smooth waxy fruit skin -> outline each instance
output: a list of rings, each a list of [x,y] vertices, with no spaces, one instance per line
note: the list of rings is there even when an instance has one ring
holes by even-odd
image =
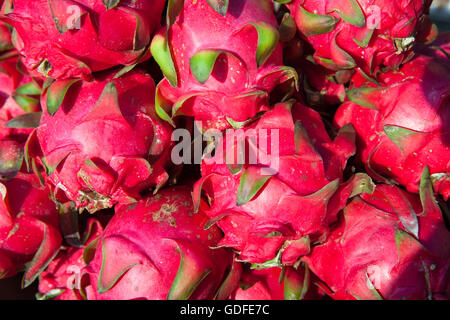
[[[127,203],[139,198],[139,192],[155,187],[159,188],[169,179],[165,168],[170,162],[171,130],[167,124],[159,120],[154,110],[154,83],[151,77],[141,71],[136,70],[117,78],[110,72],[98,75],[95,81],[89,82],[74,80],[57,80],[47,87],[41,98],[44,111],[39,127],[30,135],[27,144],[27,158],[32,168],[38,167],[37,172],[43,176],[56,195],[60,194],[75,202],[78,208],[86,208],[92,212],[109,207],[116,203]]]
[[[95,256],[87,268],[90,278],[91,287],[86,288],[88,299],[102,300],[107,299],[158,299],[211,299],[215,298],[226,299],[237,286],[240,275],[240,265],[233,262],[233,254],[222,248],[214,249],[222,236],[217,226],[204,231],[204,227],[208,219],[202,212],[194,213],[189,188],[180,186],[162,190],[157,195],[148,197],[135,204],[117,206],[115,214],[98,241]]]
[[[131,65],[150,57],[148,50],[152,34],[159,28],[161,16],[165,1],[161,0],[115,1],[116,5],[108,8],[103,0],[38,0],[34,1],[20,0],[14,0],[14,11],[1,18],[15,28],[16,34],[15,46],[24,58],[23,62],[28,69],[39,72],[43,76],[58,79],[81,78],[87,80],[92,79],[92,72],[105,70],[118,65]]]

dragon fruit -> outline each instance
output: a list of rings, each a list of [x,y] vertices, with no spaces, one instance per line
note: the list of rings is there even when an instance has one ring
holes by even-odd
[[[335,0],[331,1],[313,0],[282,1],[287,4],[296,22],[299,31],[316,50],[314,57],[318,63],[332,70],[345,70],[359,67],[367,74],[372,75],[385,68],[397,68],[411,57],[412,53],[411,49],[416,41],[430,41],[436,30],[427,14],[431,4],[431,0],[393,1],[372,0],[368,1],[352,0]]]
[[[445,225],[441,211],[434,198],[428,169],[424,169],[420,197],[407,193],[398,187],[390,185],[378,185],[372,195],[362,195],[353,199],[344,210],[343,219],[332,233],[326,243],[313,248],[311,254],[303,259],[311,269],[329,287],[329,294],[335,299],[439,299],[447,297],[450,292],[449,280],[450,246],[450,234]]]
[[[55,79],[81,78],[90,80],[92,72],[105,70],[118,65],[132,65],[149,57],[148,48],[151,40],[151,36],[160,25],[160,19],[165,2],[164,0],[132,0],[113,1],[89,0],[14,0],[14,11],[3,16],[3,20],[14,27],[16,32],[15,46],[24,58],[24,64],[30,70],[37,70],[45,76]]]
[[[282,47],[279,41],[278,23],[273,12],[273,4],[271,0],[237,0],[223,1],[200,0],[196,1],[184,1],[184,5],[177,7],[182,1],[169,1],[167,20],[167,27],[159,32],[152,40],[151,51],[166,77],[157,85],[156,106],[161,117],[172,123],[176,115],[194,116],[196,120],[202,121],[202,128],[224,129],[230,127],[227,118],[237,121],[246,121],[265,108],[268,96],[275,86],[292,80],[293,85],[298,77],[294,69],[282,65]]]
[[[18,173],[16,177],[0,185],[2,199],[0,206],[0,278],[12,276],[25,269],[22,286],[26,287],[31,284],[57,253],[62,242],[62,238],[59,232],[59,217],[55,204],[50,198],[49,189],[40,185],[37,177],[32,174]]]
[[[450,194],[449,166],[450,162],[450,132],[446,124],[450,121],[450,64],[443,63],[438,59],[420,55],[403,66],[399,72],[391,72],[383,74],[380,78],[382,86],[377,87],[373,85],[354,89],[348,92],[349,101],[340,107],[335,116],[335,121],[338,127],[351,123],[355,128],[358,134],[357,142],[359,149],[359,159],[365,164],[367,172],[380,182],[394,182],[404,186],[411,192],[415,193],[419,192],[419,184],[423,168],[428,165],[432,174],[436,192],[440,193],[447,199]]]
[[[275,106],[258,120],[244,129],[228,130],[225,138],[218,141],[214,156],[205,155],[202,164],[202,178],[195,184],[193,197],[196,209],[201,208],[211,219],[207,226],[217,223],[226,236],[219,242],[219,246],[232,247],[240,253],[239,260],[251,263],[258,267],[293,266],[301,256],[308,253],[311,245],[324,240],[329,224],[333,222],[338,212],[345,204],[348,198],[360,192],[369,192],[372,186],[370,178],[364,174],[358,174],[343,184],[343,172],[347,161],[355,152],[354,138],[356,134],[350,125],[340,131],[334,141],[329,137],[318,113],[300,104],[282,103]],[[246,144],[249,151],[242,159],[231,155],[242,154],[242,144]],[[207,199],[201,198],[203,190]]]
[[[226,299],[237,286],[241,272],[240,264],[233,262],[233,254],[222,248],[210,249],[216,246],[222,235],[217,227],[203,230],[208,219],[201,211],[194,214],[190,189],[182,186],[161,190],[157,195],[148,197],[132,205],[120,205],[115,208],[116,213],[99,239],[94,257],[86,269],[90,276],[90,286],[86,287],[88,299],[95,300],[112,299],[117,300],[128,299],[210,299],[215,298]]]
[[[49,265],[47,269],[40,274],[39,279],[39,293],[36,297],[41,300],[46,300],[50,299],[57,300],[83,300],[86,298],[83,288],[89,284],[85,282],[88,278],[84,276],[84,269],[86,266],[86,261],[89,257],[89,253],[93,252],[98,239],[103,231],[103,226],[97,219],[89,219],[87,223],[86,230],[83,236],[81,247],[69,247],[64,250],[61,250]]]
[[[153,187],[159,188],[169,179],[165,167],[170,162],[171,130],[168,124],[160,122],[154,110],[154,83],[151,77],[140,71],[136,70],[116,79],[113,73],[100,74],[92,83],[79,80],[59,80],[54,82],[44,90],[41,101],[44,111],[39,127],[30,135],[26,147],[26,158],[29,165],[46,178],[57,198],[65,196],[76,203],[78,208],[85,208],[91,212],[110,207],[115,203],[129,203],[140,197],[140,192]]]
[[[0,62],[0,140],[8,139],[15,140],[19,142],[25,142],[32,130],[28,128],[12,128],[5,125],[12,119],[28,113],[41,111],[39,100],[39,96],[41,91],[41,83],[29,76],[23,74],[17,66],[18,62],[18,57],[12,57],[1,61]]]
[[[40,108],[39,97],[41,89],[41,82],[21,73],[17,67],[18,59],[14,56],[0,61],[0,179],[12,179],[22,167],[23,159],[23,147],[28,136],[32,130],[30,127],[40,120]]]
[[[0,22],[0,52],[10,50],[14,48],[11,37],[11,28],[6,24],[2,22]],[[12,0],[1,0],[0,3],[0,14],[6,14],[12,11]]]

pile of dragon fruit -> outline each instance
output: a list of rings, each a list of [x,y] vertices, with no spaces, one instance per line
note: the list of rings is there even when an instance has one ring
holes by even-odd
[[[429,16],[430,0],[1,0],[0,31],[0,290],[6,278],[21,277],[21,288],[36,287],[36,299],[76,300],[193,299],[205,300],[424,299],[450,299],[450,97],[450,33],[440,32]]]

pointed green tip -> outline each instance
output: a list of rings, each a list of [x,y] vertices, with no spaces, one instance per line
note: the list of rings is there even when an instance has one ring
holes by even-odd
[[[333,39],[332,39],[330,47],[331,58],[334,63],[341,69],[348,70],[354,69],[357,65],[356,62],[352,56],[338,45],[337,40],[339,33],[337,33]]]
[[[306,36],[310,36],[329,33],[334,30],[339,20],[334,17],[330,15],[322,15],[311,13],[306,10],[301,6],[299,6],[297,11],[296,18],[297,25],[300,32]]]
[[[176,19],[181,12],[183,8],[184,4],[184,0],[168,0],[167,7],[166,18],[166,22],[167,28],[169,28],[175,23]]]
[[[113,9],[114,8],[119,5],[120,1],[121,0],[103,0],[103,3],[107,10]]]
[[[208,4],[218,13],[224,17],[226,16],[228,9],[229,4],[229,0],[207,0]]]
[[[166,78],[173,87],[177,87],[178,83],[177,73],[176,71],[174,62],[171,54],[169,45],[166,40],[165,36],[162,34],[158,34],[154,36],[154,37],[151,43],[150,50],[152,55]]]
[[[242,175],[240,180],[240,184],[237,192],[236,205],[241,206],[245,204],[251,200],[264,186],[272,176],[270,175],[262,175],[258,169],[250,167],[250,168],[246,169]]]
[[[356,88],[348,91],[347,96],[350,101],[359,105],[367,108],[379,111],[379,109],[377,106],[377,102],[376,97],[380,95],[384,89],[382,88]]]
[[[341,8],[332,11],[337,12],[344,21],[352,25],[363,29],[366,25],[366,20],[363,12],[357,0],[344,0]]]
[[[353,187],[352,192],[349,198],[352,198],[360,194],[372,194],[375,190],[376,186],[372,179],[366,174],[364,173],[356,173],[354,177],[352,178],[353,180]]]
[[[429,179],[430,175],[430,170],[428,165],[426,165],[423,170],[421,178],[421,183],[422,183],[428,179]]]
[[[211,269],[205,267],[205,265],[199,262],[197,254],[192,250],[190,250],[180,242],[173,240],[176,244],[176,250],[180,256],[180,261],[178,271],[167,295],[167,300],[188,300],[195,290],[212,271]]]
[[[117,89],[114,83],[115,82],[110,82],[108,83],[107,83],[104,89],[103,94],[113,94],[117,95]]]
[[[292,40],[295,36],[296,35],[297,27],[294,19],[289,13],[285,13],[279,27],[280,40],[284,42],[288,42]]]
[[[10,128],[36,128],[39,126],[41,117],[42,116],[42,112],[33,112],[31,113],[27,113],[23,115],[14,118],[7,122],[4,126]]]
[[[70,88],[76,83],[82,79],[70,79],[68,80],[63,80],[52,82],[47,89],[47,101],[46,99],[47,107],[47,111],[52,117],[56,113],[62,104]]]
[[[280,38],[279,31],[270,25],[266,23],[262,22],[253,23],[251,24],[256,28],[258,35],[257,51],[256,56],[257,66],[261,67],[271,55],[275,49],[279,42]]]
[[[192,73],[196,79],[199,83],[203,84],[207,81],[211,74],[215,64],[219,56],[225,52],[218,50],[212,50],[206,49],[208,50],[202,50],[198,52],[193,56],[191,57],[190,62],[190,68]]]
[[[414,136],[419,136],[423,134],[424,133],[417,132],[404,128],[396,126],[390,125],[384,125],[383,129],[385,133],[391,141],[395,143],[402,151],[403,152],[404,151],[404,147],[407,145],[408,139]]]

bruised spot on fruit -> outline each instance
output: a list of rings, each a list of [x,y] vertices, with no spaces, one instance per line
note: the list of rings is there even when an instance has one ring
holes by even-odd
[[[89,211],[87,212],[93,213],[99,210],[111,208],[112,206],[111,202],[111,198],[108,197],[100,194],[94,191],[84,191],[80,190],[79,192],[79,196],[77,200],[80,203],[85,204],[86,202],[86,206],[81,207]]]
[[[166,222],[172,227],[176,227],[176,221],[172,214],[177,212],[178,208],[178,206],[174,204],[171,205],[166,203],[161,206],[161,207],[159,211],[155,212],[152,213],[153,221],[156,222],[163,223],[161,222]]]

